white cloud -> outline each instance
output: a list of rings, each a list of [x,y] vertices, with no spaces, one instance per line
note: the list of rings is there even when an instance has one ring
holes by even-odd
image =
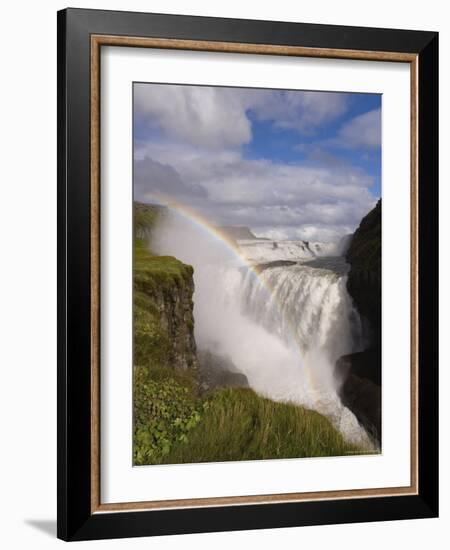
[[[316,240],[332,240],[355,229],[362,217],[373,207],[375,200],[369,190],[374,181],[369,175],[318,149],[306,165],[279,163],[266,159],[243,158],[242,146],[252,139],[251,117],[269,121],[278,128],[289,128],[304,133],[314,133],[321,126],[339,118],[348,108],[348,94],[238,89],[190,86],[136,84],[135,89],[135,117],[157,131],[157,138],[135,143],[135,195],[138,199],[152,201],[156,195],[165,195],[186,203],[218,225],[248,225],[260,235]],[[357,117],[341,128],[339,142],[352,147],[372,147],[379,140],[380,112],[375,111]]]
[[[133,187],[135,200],[142,200],[148,198],[150,189],[155,196],[163,194],[175,196],[181,201],[184,197],[207,197],[207,191],[201,186],[196,184],[186,185],[177,171],[170,165],[156,161],[146,156],[134,164],[134,180]]]
[[[340,130],[337,137],[337,141],[342,147],[357,148],[373,148],[381,146],[381,109],[376,109],[357,116],[343,126]]]
[[[355,229],[364,214],[368,212],[374,204],[374,199],[369,189],[373,182],[372,178],[360,171],[345,165],[341,167],[320,167],[279,164],[266,160],[246,160],[237,152],[210,151],[206,153],[196,148],[159,142],[146,144],[136,151],[135,172],[140,173],[145,162],[147,168],[152,166],[148,159],[158,159],[158,164],[172,167],[175,174],[182,174],[183,197],[173,183],[173,172],[166,171],[169,183],[164,187],[164,181],[158,179],[157,190],[187,203],[217,224],[248,225],[261,234],[270,231],[282,231],[285,237],[317,239],[319,234],[328,241]],[[155,186],[152,182],[152,170],[146,178],[149,201]],[[155,172],[160,178],[162,170]],[[140,188],[145,196],[144,189],[141,184]]]
[[[209,148],[236,147],[249,142],[251,138],[251,124],[245,113],[240,97],[226,89],[207,87],[189,86],[136,84],[134,89],[135,107],[137,116],[145,118],[151,122],[156,123],[166,136],[176,140],[188,142],[193,145]]]
[[[259,119],[265,120],[273,120],[276,127],[298,130],[303,133],[313,133],[319,127],[336,119],[347,111],[348,103],[348,94],[337,93],[302,91],[273,91],[269,93],[264,93],[259,96],[251,107]]]
[[[167,138],[207,149],[236,148],[250,142],[252,135],[249,111],[258,119],[272,121],[275,127],[293,129],[303,133],[313,133],[321,126],[341,116],[347,109],[348,95],[338,93],[249,89],[239,89],[211,87],[147,84],[135,84],[134,92],[136,116],[159,128]]]

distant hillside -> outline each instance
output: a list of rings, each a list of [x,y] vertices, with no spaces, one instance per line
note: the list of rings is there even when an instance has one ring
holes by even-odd
[[[160,219],[167,214],[167,207],[161,205],[147,204],[135,201],[133,205],[134,207],[134,237],[138,239],[147,240],[149,239],[152,230],[157,220]]]
[[[227,237],[234,240],[245,240],[258,239],[251,231],[249,227],[243,226],[218,226],[219,231]]]

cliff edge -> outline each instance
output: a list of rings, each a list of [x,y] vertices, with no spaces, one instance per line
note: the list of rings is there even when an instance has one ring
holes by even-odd
[[[381,198],[373,210],[365,216],[351,238],[345,257],[350,266],[347,282],[347,289],[359,313],[362,324],[364,347],[362,351],[341,357],[336,363],[336,372],[341,382],[340,395],[343,404],[353,411],[359,421],[374,438],[381,444],[381,317],[382,313],[381,290]]]

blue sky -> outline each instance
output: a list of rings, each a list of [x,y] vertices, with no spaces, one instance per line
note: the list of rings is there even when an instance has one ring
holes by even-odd
[[[173,199],[186,204],[219,225],[248,225],[259,235],[280,238],[318,240],[334,240],[354,230],[362,217],[371,209],[381,194],[381,96],[376,94],[362,94],[207,87],[140,83],[134,85],[134,198],[148,202]]]
[[[252,123],[253,140],[243,148],[244,156],[249,159],[268,158],[278,162],[291,163],[315,163],[320,162],[319,148],[331,156],[323,155],[322,162],[339,162],[359,168],[374,177],[374,184],[370,191],[378,199],[381,195],[381,147],[368,148],[364,147],[354,148],[346,148],[333,141],[342,125],[360,115],[381,108],[381,94],[354,94],[346,94],[348,103],[348,110],[339,118],[319,127],[314,134],[301,133],[293,129],[274,128],[272,121],[259,121],[249,110],[248,115]]]

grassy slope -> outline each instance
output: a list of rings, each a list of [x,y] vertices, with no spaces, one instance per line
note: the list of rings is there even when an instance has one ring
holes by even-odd
[[[289,404],[277,403],[259,396],[248,388],[219,390],[203,404],[202,418],[197,425],[187,436],[187,440],[182,444],[177,444],[163,458],[162,463],[180,463],[311,457],[344,455],[357,451],[356,447],[345,443],[340,433],[334,429],[328,420],[316,412]]]
[[[356,447],[345,442],[340,434],[327,419],[316,412],[294,405],[274,402],[259,396],[250,389],[221,389],[206,397],[199,397],[196,384],[188,372],[182,373],[165,368],[151,367],[147,368],[135,367],[135,443],[134,456],[136,465],[190,463],[222,461],[337,456],[358,452]]]
[[[160,322],[158,310],[152,296],[157,289],[168,291],[192,276],[192,268],[172,257],[152,255],[145,240],[135,239],[134,255],[134,465],[216,461],[344,455],[357,449],[345,443],[327,419],[315,412],[294,405],[276,403],[258,396],[251,389],[232,389],[220,390],[206,398],[199,397],[195,373],[175,371],[168,362],[171,341]],[[157,221],[158,212],[150,208],[140,207],[135,210],[135,222],[145,233]]]

